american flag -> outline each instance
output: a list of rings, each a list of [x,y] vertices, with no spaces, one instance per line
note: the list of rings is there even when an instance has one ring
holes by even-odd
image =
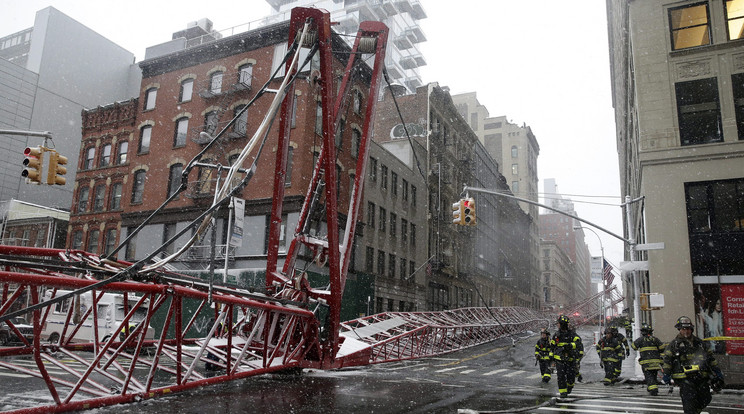
[[[603,279],[607,285],[611,284],[614,279],[614,275],[612,272],[613,267],[610,263],[603,259],[604,260],[604,264]]]

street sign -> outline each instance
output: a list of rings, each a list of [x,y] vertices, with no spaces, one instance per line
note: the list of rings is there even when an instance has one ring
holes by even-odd
[[[243,233],[244,229],[244,218],[245,200],[241,198],[234,197],[232,198],[233,208],[233,212],[234,216],[233,223],[229,245],[232,247],[238,247],[242,246]]]
[[[591,258],[591,283],[601,283],[603,276],[603,267],[602,263],[603,261],[601,256],[592,257]]]
[[[625,261],[620,263],[620,271],[649,271],[648,261]]]
[[[658,250],[662,250],[666,247],[664,242],[659,242],[657,243],[652,243],[638,244],[633,247],[637,251]]]

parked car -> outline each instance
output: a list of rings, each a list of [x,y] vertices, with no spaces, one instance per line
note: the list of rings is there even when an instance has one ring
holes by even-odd
[[[5,346],[12,343],[21,343],[22,341],[16,334],[16,332],[10,328],[6,322],[2,322],[0,325],[0,346]],[[34,334],[33,333],[33,326],[28,324],[23,318],[16,317],[9,320],[17,329],[29,342],[33,341]]]

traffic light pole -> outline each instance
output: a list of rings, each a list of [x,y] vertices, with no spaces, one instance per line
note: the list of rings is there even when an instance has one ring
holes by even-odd
[[[518,197],[502,192],[480,188],[467,186],[464,186],[462,193],[473,192],[489,194],[512,199],[541,207],[574,219],[582,223],[587,224],[604,232],[622,241],[632,248],[636,245],[635,241],[623,237],[614,233],[613,232],[587,220],[583,219],[560,210],[534,201]]]

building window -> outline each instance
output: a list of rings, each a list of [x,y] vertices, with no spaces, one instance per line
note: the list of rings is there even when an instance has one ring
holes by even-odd
[[[106,230],[104,244],[104,254],[107,255],[113,251],[116,246],[116,242],[117,232],[115,228],[111,228]]]
[[[514,158],[518,158],[518,147],[516,146],[512,146],[511,149],[511,157]]]
[[[85,186],[86,187],[81,187],[79,193],[78,198],[77,213],[81,214],[86,212],[89,195],[89,187]]]
[[[251,86],[253,64],[246,64],[239,67],[238,83],[247,87]]]
[[[726,12],[728,35],[729,40],[739,39],[744,37],[744,1],[740,0],[727,0],[725,4]]]
[[[223,71],[217,71],[212,73],[210,77],[210,92],[213,94],[220,94],[221,92],[223,76]]]
[[[519,181],[513,181],[512,184],[511,188],[513,193],[519,193]]]
[[[744,275],[744,264],[741,260],[741,252],[744,248],[744,179],[737,179],[703,182],[686,183],[685,187],[691,268],[693,275]]]
[[[143,196],[146,177],[146,170],[139,170],[134,173],[133,187],[131,201],[132,204],[138,204],[143,202]]]
[[[183,164],[178,163],[171,166],[170,169],[168,187],[168,198],[177,192],[181,185],[182,180]]]
[[[204,131],[213,136],[216,131],[218,122],[218,111],[210,111],[205,114]]]
[[[105,184],[102,184],[95,187],[93,212],[99,212],[104,210],[105,190]]]
[[[212,168],[204,166],[200,166],[198,175],[196,191],[196,195],[205,195],[211,193],[212,178],[213,172]],[[202,162],[205,164],[209,164],[213,163],[213,160],[207,159]]]
[[[411,247],[415,247],[416,243],[416,225],[413,223],[411,223],[410,226],[410,243]]]
[[[141,128],[140,132],[140,136],[138,153],[141,154],[148,153],[149,151],[152,132],[152,125],[146,125]]]
[[[518,175],[518,164],[514,163],[516,164],[512,164],[512,174],[514,175]]]
[[[87,251],[91,253],[97,254],[98,253],[98,249],[100,232],[99,230],[92,230],[88,235],[88,242]]]
[[[125,260],[132,261],[136,261],[136,241],[137,235],[131,237],[127,243],[125,251]],[[127,230],[127,234],[130,235],[133,233],[136,228],[134,227],[128,227]]]
[[[672,50],[678,50],[693,47],[711,44],[708,9],[707,2],[702,2],[680,7],[672,8],[668,10],[669,19],[670,23]]]
[[[411,205],[415,207],[416,205],[416,187],[412,185],[411,186]]]
[[[381,184],[380,184],[382,189],[387,189],[388,187],[388,167],[382,164],[381,169]]]
[[[100,167],[105,167],[111,164],[111,159],[112,145],[110,144],[105,144],[102,148],[100,161],[99,164]]]
[[[691,183],[686,186],[686,201],[688,213],[689,233],[727,232],[744,232],[744,179],[697,183]]]
[[[719,98],[717,83],[717,77],[676,83],[675,85],[681,145],[695,145],[722,141],[722,131]]]
[[[118,144],[117,159],[117,165],[125,164],[127,160],[128,145],[128,141],[123,141]]]
[[[367,225],[370,229],[374,229],[375,223],[375,211],[376,207],[374,203],[370,202],[368,202],[367,213]]]
[[[397,195],[398,193],[398,175],[396,172],[392,172],[391,175],[391,191],[393,195]]]
[[[83,169],[86,170],[94,168],[95,152],[96,152],[95,147],[90,147],[86,149],[86,156],[84,162]]]
[[[247,133],[248,111],[243,109],[246,109],[246,105],[238,105],[234,110],[234,118],[237,117],[233,126],[233,132],[240,137],[244,137]]]
[[[380,206],[379,211],[379,230],[383,232],[386,231],[387,218],[387,214],[386,209]]]
[[[356,129],[352,129],[351,153],[351,154],[353,158],[358,158],[361,141],[361,132]]]
[[[385,257],[386,255],[384,251],[380,250],[378,251],[377,260],[377,274],[381,276],[385,276]]]
[[[74,250],[80,250],[82,247],[83,238],[83,234],[82,231],[78,230],[74,232],[73,233],[71,241],[71,248]]]
[[[353,93],[353,99],[352,108],[354,112],[354,113],[359,114],[361,113],[362,105],[362,95],[360,91],[356,90]]]
[[[369,177],[370,181],[375,182],[377,181],[377,159],[375,158],[370,157],[369,160]]]
[[[732,86],[735,109],[736,120],[738,132],[738,140],[744,140],[744,73],[732,75]]]
[[[336,132],[335,141],[335,145],[338,150],[341,150],[343,145],[343,134],[344,136],[346,122],[344,118],[339,120],[338,128]]]
[[[317,100],[316,104],[315,119],[315,133],[319,135],[322,135],[323,131],[323,123],[322,114],[323,116],[321,102]]]
[[[290,146],[289,145],[287,155],[286,173],[285,178],[285,187],[290,187],[291,185],[291,180],[293,165],[293,158],[294,148]]]
[[[151,110],[155,108],[156,99],[157,95],[157,88],[152,87],[146,90],[145,94],[145,98],[144,109],[146,111]]]
[[[371,275],[374,271],[373,267],[374,263],[374,248],[372,247],[367,246],[366,248],[365,265],[365,271]]]
[[[404,281],[407,277],[407,261],[405,258],[401,258],[400,261],[400,278]]]
[[[410,261],[409,264],[409,272],[407,276],[408,277],[410,277],[414,275],[416,271],[416,266],[414,261]]]
[[[112,210],[117,210],[121,208],[122,183],[114,183],[111,187],[111,192],[110,196],[109,209]]]
[[[189,78],[191,79],[186,79],[181,82],[179,97],[179,102],[186,102],[192,100],[194,80],[193,78]]]
[[[406,179],[402,179],[402,200],[404,201],[408,201],[409,195],[409,184],[407,180]]]
[[[390,233],[392,237],[397,237],[397,214],[392,212],[390,214]]]
[[[401,221],[401,242],[404,246],[407,241],[408,235],[408,220],[402,218]]]
[[[180,117],[176,122],[174,137],[173,146],[176,147],[182,147],[186,145],[186,139],[188,130],[188,126],[189,118],[187,117]]]
[[[395,255],[391,253],[391,254],[388,255],[388,277],[393,278],[395,277],[396,263],[396,255]]]

